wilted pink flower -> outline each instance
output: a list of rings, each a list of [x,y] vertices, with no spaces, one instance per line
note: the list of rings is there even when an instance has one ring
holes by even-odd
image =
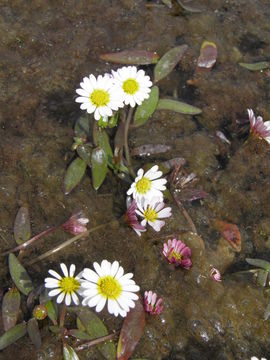
[[[162,298],[157,299],[157,294],[151,291],[147,292],[148,291],[145,291],[144,296],[144,305],[145,311],[152,315],[158,315],[162,313],[163,309],[163,302]]]
[[[74,235],[78,235],[86,231],[87,231],[87,227],[85,226],[89,221],[89,219],[87,218],[82,217],[82,213],[80,212],[78,212],[70,217],[69,220],[62,224],[62,229],[63,227],[64,231],[68,232]]]
[[[169,262],[175,264],[175,266],[180,266],[186,268],[184,269],[188,269],[192,266],[192,262],[190,258],[191,256],[191,249],[185,245],[182,241],[176,239],[170,240],[170,238],[166,244],[166,241],[163,245],[163,254],[167,259]]]
[[[262,117],[258,115],[257,119],[252,109],[247,109],[248,112],[250,124],[250,128],[251,134],[258,137],[258,138],[266,140],[270,145],[270,121],[268,121],[264,122]]]
[[[221,275],[218,269],[214,268],[211,268],[210,272],[210,276],[214,281],[221,282],[221,280],[222,282]]]
[[[129,226],[135,231],[138,236],[141,236],[141,233],[146,231],[146,230],[145,226],[141,225],[138,220],[136,213],[137,205],[136,200],[133,200],[129,206],[127,210],[125,215],[125,219]]]

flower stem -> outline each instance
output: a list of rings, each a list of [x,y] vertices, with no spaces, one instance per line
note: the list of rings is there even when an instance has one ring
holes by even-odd
[[[186,210],[181,202],[175,195],[173,191],[171,191],[171,193],[178,207],[182,212],[184,216],[189,224],[192,230],[195,234],[198,234],[196,227],[187,211]]]
[[[74,349],[76,350],[74,351],[79,351],[83,350],[100,343],[103,342],[113,339],[116,335],[116,333],[114,333],[101,337],[95,339],[80,345]]]
[[[29,262],[27,263],[30,265],[31,265],[48,257],[53,254],[54,254],[73,243],[78,240],[84,237],[85,237],[91,233],[100,229],[106,227],[110,225],[118,224],[118,222],[117,220],[113,220],[113,221],[103,224],[97,226],[71,238],[63,242],[59,245],[41,255]]]
[[[129,109],[127,118],[125,124],[124,141],[125,155],[127,162],[129,171],[131,175],[135,178],[136,175],[135,174],[133,169],[132,168],[130,155],[128,143],[128,134],[130,125],[134,110],[134,108],[130,107]]]
[[[62,328],[64,327],[66,312],[66,305],[64,301],[62,308],[59,321],[59,327]]]

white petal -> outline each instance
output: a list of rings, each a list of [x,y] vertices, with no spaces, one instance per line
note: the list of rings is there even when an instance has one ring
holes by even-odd
[[[140,287],[137,285],[124,285],[122,289],[123,291],[136,292],[140,290]]]
[[[108,300],[108,305],[107,303],[108,311],[110,314],[114,314],[115,310],[117,306],[117,302],[115,300],[109,299]]]
[[[49,297],[53,297],[57,295],[61,292],[61,289],[58,288],[58,289],[51,290],[48,294]]]
[[[60,293],[60,294],[57,298],[56,302],[59,304],[62,302],[65,296],[65,293],[64,292]]]
[[[106,298],[102,297],[100,301],[98,303],[95,310],[97,311],[95,312],[99,312],[103,310],[102,309],[104,308],[106,302]]]
[[[158,218],[167,218],[171,216],[171,209],[172,208],[168,207],[163,209],[158,213]]]
[[[48,288],[54,288],[59,287],[59,281],[57,280],[54,281],[56,282],[51,281],[45,282],[45,287]]]
[[[77,295],[75,295],[77,294],[73,292],[71,295],[72,297],[72,299],[75,305],[78,305],[79,304],[79,300]]]
[[[116,278],[117,280],[121,278],[123,276],[124,272],[124,270],[122,266],[120,266],[115,276],[115,280]]]
[[[103,275],[104,276],[109,275],[111,270],[111,263],[106,260],[103,260],[101,263],[101,267]]]
[[[68,307],[71,303],[71,295],[68,293],[67,292],[65,299],[65,303]]]
[[[68,274],[68,270],[65,264],[63,263],[61,263],[60,266],[63,273],[65,277],[66,277],[70,276]]]
[[[56,278],[60,280],[61,278],[61,277],[57,272],[53,270],[50,270],[47,272]]]
[[[119,268],[119,263],[118,261],[114,261],[111,266],[111,270],[110,274],[113,278],[115,276]]]
[[[82,296],[85,297],[93,297],[99,294],[98,289],[86,289],[88,290],[84,290],[82,293]]]
[[[89,298],[88,305],[89,307],[93,307],[97,305],[102,299],[102,296],[99,294],[93,297]]]
[[[99,277],[96,272],[95,272],[92,270],[88,268],[85,268],[83,271],[83,278],[84,278],[92,282],[97,283],[99,279]]]
[[[99,276],[100,277],[102,277],[104,275],[101,267],[97,262],[94,262],[93,265],[96,272]]]
[[[76,268],[74,264],[71,264],[69,274],[70,277],[73,277],[75,272]]]

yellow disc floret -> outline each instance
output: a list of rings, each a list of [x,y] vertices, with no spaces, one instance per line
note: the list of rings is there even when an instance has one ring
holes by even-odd
[[[171,251],[168,257],[168,259],[172,259],[173,258],[177,261],[181,261],[182,257],[182,256],[178,251],[177,253],[174,249],[173,251]]]
[[[139,84],[135,79],[131,78],[128,79],[124,81],[122,86],[125,93],[132,95],[134,95],[139,89]]]
[[[78,280],[73,277],[65,277],[60,280],[59,281],[59,288],[60,288],[62,292],[67,293],[73,293],[77,291],[80,287],[80,283]]]
[[[97,283],[98,291],[100,295],[106,298],[111,299],[116,299],[121,295],[122,291],[122,287],[118,280],[109,275],[107,276],[100,277]]]
[[[157,221],[158,216],[157,212],[153,209],[149,207],[144,211],[144,216],[147,221],[154,222],[156,219]]]
[[[110,99],[110,96],[108,92],[104,90],[100,89],[96,89],[91,93],[90,98],[90,102],[91,100],[92,104],[98,107],[104,106],[107,105]]]
[[[151,186],[151,180],[150,180],[146,177],[141,177],[143,178],[138,181],[137,181],[136,185],[136,189],[139,194],[145,194],[150,190]]]

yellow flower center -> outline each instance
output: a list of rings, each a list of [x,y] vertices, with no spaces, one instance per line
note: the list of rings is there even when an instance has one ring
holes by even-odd
[[[111,299],[116,299],[121,295],[122,291],[122,287],[118,280],[109,275],[108,276],[100,277],[97,283],[98,291],[100,295],[106,298]]]
[[[90,102],[91,100],[92,104],[97,106],[98,107],[104,106],[107,105],[110,99],[109,93],[107,91],[100,89],[96,89],[91,93],[90,98]]]
[[[59,288],[60,288],[62,292],[67,293],[72,293],[76,292],[79,288],[80,287],[80,283],[78,280],[73,277],[65,277],[59,280]]]
[[[145,209],[144,216],[147,221],[149,221],[153,222],[157,220],[158,216],[157,212],[153,209],[152,208],[148,207],[146,211]]]
[[[145,194],[150,190],[151,186],[151,180],[147,179],[149,178],[143,177],[141,177],[143,178],[139,180],[136,184],[136,189],[139,194]]]
[[[182,259],[182,255],[174,250],[170,253],[170,254],[168,258],[170,259],[175,258],[176,261],[180,261]]]
[[[132,95],[134,95],[139,89],[139,84],[135,79],[131,78],[128,79],[124,81],[122,86],[125,93]]]

